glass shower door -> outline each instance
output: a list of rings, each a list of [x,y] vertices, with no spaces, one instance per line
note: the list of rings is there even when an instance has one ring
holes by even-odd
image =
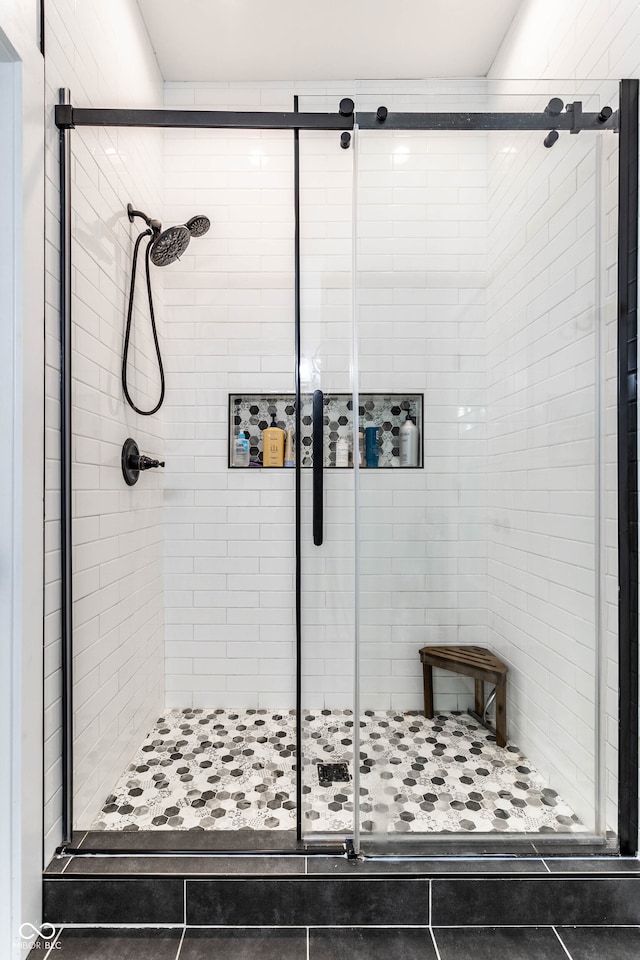
[[[305,840],[332,840],[340,842],[354,834],[353,755],[354,726],[355,522],[353,464],[352,323],[352,149],[341,149],[339,132],[302,132],[300,136],[301,324],[300,352],[301,434],[295,445],[301,466],[300,537],[301,594],[301,675],[302,835]]]
[[[358,471],[359,632],[358,681],[361,706],[358,817],[362,850],[379,853],[410,850],[410,843],[457,834],[470,843],[516,844],[532,837],[565,843],[602,837],[607,826],[602,808],[603,763],[615,766],[615,752],[603,742],[601,602],[605,423],[602,416],[603,345],[616,311],[605,310],[604,267],[616,267],[601,230],[607,208],[614,217],[615,197],[604,188],[607,163],[614,165],[617,140],[613,132],[562,134],[551,150],[544,146],[545,131],[475,130],[375,130],[358,132],[356,311],[360,409],[365,416],[367,392],[383,391],[391,401],[374,419],[382,435],[389,432],[390,462]],[[435,716],[426,718],[420,650],[427,645],[467,654],[476,646],[507,666],[507,745],[499,748],[494,733],[473,717],[475,683],[464,671],[434,669]],[[511,94],[480,81],[445,93],[358,99],[359,110],[432,111],[543,112],[550,95]],[[399,436],[405,412],[416,421],[425,448],[413,470],[401,467]],[[585,112],[616,101],[615,90],[597,91],[577,83]]]

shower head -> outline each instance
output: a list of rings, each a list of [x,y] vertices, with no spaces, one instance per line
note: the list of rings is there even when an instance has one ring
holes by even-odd
[[[210,229],[210,221],[205,215],[196,215],[187,221],[185,225],[191,236],[196,237],[201,237]]]
[[[157,266],[165,266],[180,258],[185,251],[191,238],[203,236],[210,229],[210,221],[205,215],[196,215],[187,221],[185,225],[177,225],[169,228],[157,236],[151,243],[150,256],[151,261]]]
[[[180,225],[171,227],[156,235],[152,240],[149,255],[152,262],[157,266],[165,266],[180,258],[185,251],[192,236],[186,226]]]
[[[146,233],[151,235],[149,254],[150,260],[157,266],[165,266],[180,258],[185,251],[191,238],[203,236],[210,229],[210,220],[204,215],[193,216],[186,224],[173,226],[163,231],[160,221],[148,217],[144,212],[137,210],[129,203],[127,207],[128,218],[132,223],[135,217],[143,218],[149,229]]]

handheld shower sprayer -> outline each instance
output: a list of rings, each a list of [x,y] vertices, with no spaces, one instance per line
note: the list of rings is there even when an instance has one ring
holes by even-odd
[[[135,210],[130,202],[127,206],[128,220],[133,223],[136,217],[143,219],[147,227],[136,239],[134,247],[130,290],[124,344],[122,366],[122,385],[125,398],[131,407],[139,414],[149,416],[157,412],[163,403],[165,392],[165,379],[155,320],[150,273],[150,262],[157,266],[165,266],[180,258],[185,251],[192,237],[201,237],[210,229],[210,221],[205,215],[195,215],[183,225],[172,226],[163,231],[161,222],[147,216],[143,211]],[[145,253],[146,282],[152,332],[160,376],[160,398],[151,410],[143,410],[134,403],[129,392],[127,381],[127,366],[133,310],[138,251],[143,237],[149,237]]]

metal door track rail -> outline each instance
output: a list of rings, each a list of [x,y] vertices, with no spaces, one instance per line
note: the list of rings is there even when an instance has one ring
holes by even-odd
[[[78,108],[65,104],[57,104],[55,110],[55,121],[58,128],[67,129],[83,126],[107,126],[173,128],[238,129],[289,130],[297,129],[318,130],[344,130],[353,128],[353,115],[345,117],[339,113],[251,112],[148,109],[104,109]]]
[[[445,112],[435,113],[391,112],[382,121],[377,113],[356,113],[356,121],[361,130],[381,129],[408,130],[475,131],[543,131],[556,130],[577,133],[583,130],[618,130],[618,113],[606,108],[599,112],[583,113],[580,101],[573,104],[567,104],[566,111],[554,116],[544,111],[539,113],[509,112]]]
[[[556,130],[577,133],[583,130],[618,130],[618,113],[605,106],[600,112],[583,113],[581,102],[567,104],[564,112],[551,113],[546,110],[538,113],[464,112],[414,113],[390,112],[381,106],[376,113],[358,113],[342,108],[343,100],[337,113],[259,112],[158,109],[110,109],[77,108],[68,103],[55,105],[55,123],[60,130],[86,126],[178,128],[342,131],[352,129],[356,122],[361,129],[505,131]]]
[[[357,859],[352,841],[345,841],[341,846],[302,846],[295,848],[275,849],[208,849],[196,848],[176,849],[90,848],[76,848],[63,844],[55,849],[54,859],[75,858],[109,858],[113,857],[134,858],[170,858],[179,857],[198,858],[202,857],[247,858],[292,857],[340,857],[350,860]]]

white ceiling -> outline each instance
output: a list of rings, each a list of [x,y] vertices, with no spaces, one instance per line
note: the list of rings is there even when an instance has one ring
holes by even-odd
[[[335,80],[377,78],[416,79],[434,77],[469,77],[486,75],[509,26],[522,0],[322,0],[322,5],[305,0],[138,0],[165,81]]]

